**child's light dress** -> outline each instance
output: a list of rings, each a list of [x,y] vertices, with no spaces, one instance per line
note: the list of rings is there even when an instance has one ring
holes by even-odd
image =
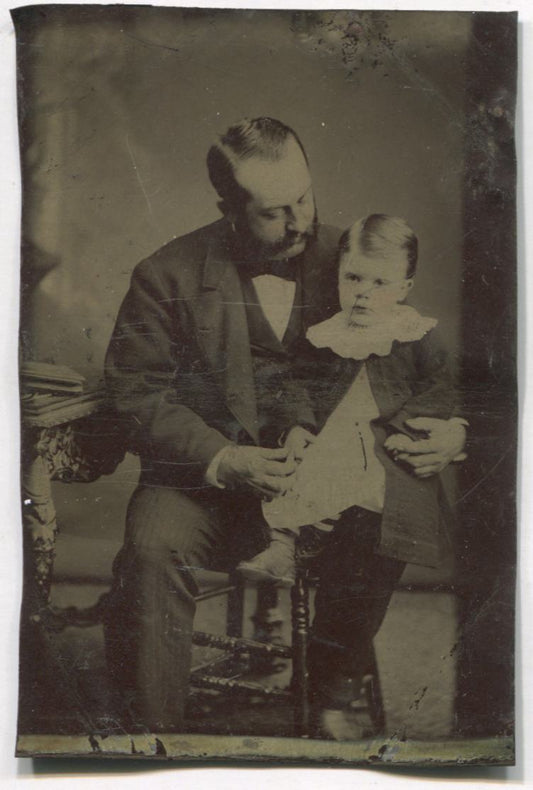
[[[296,472],[294,485],[288,493],[262,505],[263,515],[271,527],[296,531],[302,526],[334,518],[341,512],[354,505],[379,513],[383,511],[385,492],[385,472],[374,451],[375,438],[371,426],[372,421],[380,416],[372,391],[364,363],[354,380],[312,444],[306,448],[303,459]],[[307,340],[317,348],[329,348],[340,357],[364,360],[371,354],[387,357],[394,341],[409,342],[419,340],[438,323],[435,319],[421,316],[414,308],[399,304],[382,324],[366,328],[349,326],[344,313],[340,312],[331,318],[310,328],[307,333]]]

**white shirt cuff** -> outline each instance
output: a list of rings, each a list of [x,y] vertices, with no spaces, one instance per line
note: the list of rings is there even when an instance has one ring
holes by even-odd
[[[221,462],[227,452],[231,449],[232,445],[229,445],[219,450],[208,465],[205,475],[205,479],[208,484],[223,490],[226,486],[218,480],[218,470]]]

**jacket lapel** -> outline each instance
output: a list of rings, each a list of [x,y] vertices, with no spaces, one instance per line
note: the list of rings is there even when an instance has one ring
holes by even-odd
[[[191,306],[195,315],[199,341],[208,361],[216,381],[223,395],[228,408],[255,441],[259,441],[257,412],[248,326],[243,292],[237,268],[231,259],[229,248],[222,237],[215,237],[210,243],[207,252],[201,293]]]
[[[387,357],[380,357],[373,355],[367,360],[367,371],[372,391],[381,416],[387,420],[398,411],[409,397],[411,392],[406,379],[405,361],[399,360],[394,346],[391,352]]]
[[[366,362],[367,373],[372,392],[380,413],[380,415],[387,414],[394,410],[395,400],[391,389],[387,372],[387,362],[381,357],[372,354]]]

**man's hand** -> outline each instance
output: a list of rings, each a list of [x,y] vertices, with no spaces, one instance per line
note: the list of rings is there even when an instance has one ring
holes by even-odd
[[[316,440],[316,436],[301,426],[294,426],[288,433],[284,443],[284,448],[293,454],[295,460],[298,464],[302,461],[305,449]]]
[[[463,421],[457,418],[446,420],[424,417],[407,420],[406,425],[413,429],[427,434],[427,438],[414,440],[403,434],[394,434],[387,438],[384,445],[396,461],[403,461],[411,467],[414,475],[420,478],[426,478],[443,470],[450,462],[463,460],[467,457],[463,451],[466,438],[466,431]]]
[[[289,490],[293,482],[293,476],[296,469],[296,463],[293,454],[286,448],[272,449],[249,446],[236,446],[227,448],[222,457],[217,472],[217,476],[221,483],[229,487],[246,487],[251,489],[257,494],[270,499]]]

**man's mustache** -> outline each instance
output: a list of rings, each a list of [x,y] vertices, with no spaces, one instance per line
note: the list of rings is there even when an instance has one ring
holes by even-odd
[[[304,241],[306,244],[316,238],[318,231],[319,221],[316,211],[313,220],[305,231],[287,231],[284,236],[276,242],[268,244],[263,243],[256,239],[250,231],[246,223],[237,222],[237,234],[244,250],[247,250],[247,254],[259,254],[269,256],[279,254],[291,248],[295,243]]]
[[[288,247],[292,246],[296,243],[309,240],[315,235],[310,227],[308,230],[300,232],[288,232],[284,237],[278,244],[282,247]]]
[[[308,241],[313,239],[316,237],[318,226],[318,221],[316,216],[305,231],[288,231],[283,238],[278,243],[281,249],[292,246],[296,243],[303,241]]]

